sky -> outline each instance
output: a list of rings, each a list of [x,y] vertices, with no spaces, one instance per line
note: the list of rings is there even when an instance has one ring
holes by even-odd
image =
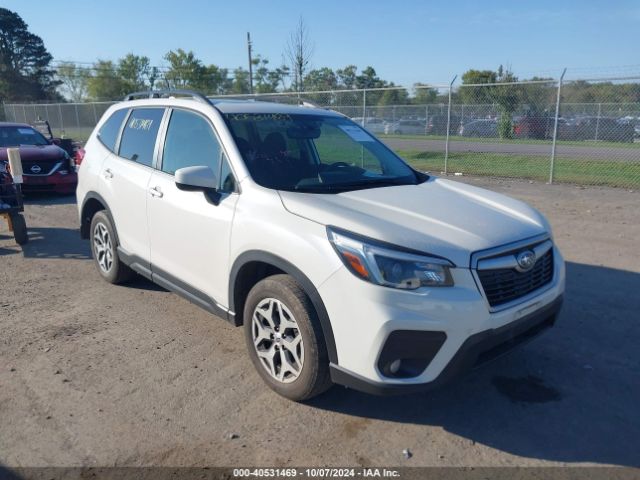
[[[284,45],[302,15],[315,47],[311,66],[339,68],[352,64],[362,68],[371,64],[381,78],[408,86],[416,82],[445,85],[468,69],[495,69],[501,64],[508,65],[521,79],[537,75],[557,77],[565,66],[573,77],[640,73],[640,0],[580,1],[541,0],[533,1],[422,1],[416,0],[374,1],[327,0],[310,2],[285,0],[172,1],[74,0],[2,0],[1,6],[17,12],[29,26],[30,30],[41,37],[56,60],[91,62],[100,59],[115,60],[130,52],[150,57],[152,65],[164,65],[163,54],[172,49],[193,50],[203,62],[231,69],[247,65],[246,33],[251,32],[254,53],[267,58],[273,66],[281,64]]]

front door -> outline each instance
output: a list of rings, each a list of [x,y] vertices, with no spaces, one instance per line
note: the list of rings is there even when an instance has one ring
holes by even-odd
[[[190,111],[173,109],[169,120],[164,144],[160,150],[162,157],[159,169],[153,173],[149,184],[148,213],[153,277],[159,276],[197,298],[202,294],[222,306],[227,305],[229,246],[233,216],[237,199],[235,181],[219,140],[210,122],[200,114]],[[216,203],[201,191],[186,191],[178,189],[174,181],[175,170],[190,166],[208,166],[217,174],[221,198]]]

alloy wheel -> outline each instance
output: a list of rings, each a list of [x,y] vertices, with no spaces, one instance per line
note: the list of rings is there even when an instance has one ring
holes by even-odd
[[[300,330],[292,313],[280,300],[273,298],[266,298],[261,300],[254,310],[252,317],[252,337],[254,347],[261,364],[271,377],[282,383],[290,383],[296,380],[302,372],[304,357],[304,347]]]
[[[96,223],[94,230],[93,241],[96,260],[101,270],[106,273],[109,273],[113,265],[114,252],[113,251],[113,244],[107,227],[102,223]]]

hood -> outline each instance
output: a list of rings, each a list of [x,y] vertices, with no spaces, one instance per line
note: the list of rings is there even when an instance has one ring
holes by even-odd
[[[397,186],[361,190],[336,194],[313,194],[280,191],[283,205],[291,213],[325,225],[329,225],[401,246],[444,257],[461,267],[469,267],[471,253],[509,243],[548,232],[548,223],[540,213],[522,202],[500,194],[465,184],[432,177],[428,182],[417,185]]]
[[[20,146],[19,148],[21,160],[26,161],[35,161],[58,160],[63,157],[65,152],[59,147],[55,145],[45,145],[43,146]],[[3,148],[0,148],[0,161],[6,161],[8,158],[7,147]]]

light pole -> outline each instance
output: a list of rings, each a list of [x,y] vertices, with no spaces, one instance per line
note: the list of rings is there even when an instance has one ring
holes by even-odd
[[[247,32],[247,46],[248,50],[249,72],[249,93],[253,95],[253,86],[252,65],[252,43],[250,37],[250,32]]]

